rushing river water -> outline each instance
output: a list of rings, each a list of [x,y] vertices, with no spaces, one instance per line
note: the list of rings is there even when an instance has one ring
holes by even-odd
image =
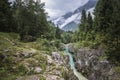
[[[80,73],[76,70],[75,65],[72,54],[70,53],[68,49],[68,45],[66,45],[65,53],[69,56],[70,65],[72,70],[73,70],[75,76],[80,80],[89,80],[87,79]]]

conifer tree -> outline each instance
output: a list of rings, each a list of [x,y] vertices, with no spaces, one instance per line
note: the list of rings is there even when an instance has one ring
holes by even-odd
[[[16,2],[14,4],[15,11],[14,12],[14,17],[16,21],[19,33],[20,33],[21,38],[24,38],[24,36],[28,35],[29,36],[36,37],[47,36],[47,33],[49,33],[49,27],[48,23],[46,19],[46,14],[44,10],[44,4],[42,3],[38,0],[37,1],[31,0],[25,1],[27,0],[23,1],[25,0],[21,1],[23,0],[16,0]],[[20,39],[22,40],[24,39]]]
[[[93,21],[90,11],[88,14],[87,21],[88,25],[88,29],[86,30],[91,31],[92,30],[93,22]]]
[[[99,35],[99,39],[97,36],[98,39],[96,40],[101,42],[99,43],[103,43],[105,44],[107,48],[106,47],[107,51],[106,51],[108,54],[108,56],[110,60],[115,60],[119,62],[120,62],[120,58],[119,60],[120,54],[119,55],[120,51],[119,49],[120,47],[120,36],[119,38],[120,32],[120,26],[119,28],[120,23],[119,23],[120,21],[119,16],[120,12],[119,8],[120,10],[120,4],[119,6],[120,1],[118,0],[99,0],[99,1],[96,7],[95,12],[95,28],[94,28],[96,32],[97,35]]]
[[[0,31],[5,32],[10,32],[14,30],[13,27],[14,27],[13,24],[13,20],[12,13],[10,5],[11,4],[7,1],[9,0],[0,0]]]

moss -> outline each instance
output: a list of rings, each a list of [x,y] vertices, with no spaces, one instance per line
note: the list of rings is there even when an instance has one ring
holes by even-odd
[[[6,73],[6,74],[3,75],[5,76],[0,76],[0,80],[16,80],[18,76],[18,75],[10,73]]]
[[[118,66],[114,68],[115,72],[119,73],[120,75],[120,66]]]
[[[46,80],[46,78],[42,75],[38,75],[40,76],[40,80]]]
[[[27,75],[25,74],[29,71],[28,70],[25,66],[26,65],[20,64],[18,67],[18,73],[21,75]]]
[[[39,63],[39,65],[42,69],[44,72],[46,70],[47,62],[47,61],[46,57],[40,54],[33,57],[35,58],[35,59],[39,61],[38,65]]]
[[[109,57],[105,56],[100,56],[99,59],[101,61],[105,60]]]

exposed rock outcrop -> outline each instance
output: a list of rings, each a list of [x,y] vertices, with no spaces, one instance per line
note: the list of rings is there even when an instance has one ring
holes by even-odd
[[[109,62],[105,57],[105,54],[103,49],[102,48],[96,49],[98,50],[93,49],[91,50],[87,48],[81,48],[83,49],[79,49],[78,53],[75,55],[77,55],[76,58],[76,67],[79,72],[80,72],[90,80],[118,80],[120,79],[120,75],[117,74],[114,70],[114,65]]]
[[[73,44],[69,44],[68,46],[70,54],[71,53],[76,53],[76,49],[74,45]]]

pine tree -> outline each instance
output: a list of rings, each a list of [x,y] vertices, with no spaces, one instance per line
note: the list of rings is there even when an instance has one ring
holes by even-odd
[[[0,31],[6,32],[10,32],[14,30],[13,27],[13,20],[12,13],[10,5],[11,4],[7,1],[9,0],[0,0]]]
[[[56,31],[56,35],[54,36],[58,39],[61,39],[61,31],[57,25]]]
[[[87,19],[86,12],[85,10],[82,10],[82,15],[81,20],[81,24],[84,24],[85,23]]]
[[[85,40],[87,32],[86,33],[87,21],[86,11],[84,10],[82,10],[82,12],[81,23],[79,27],[80,36],[81,40],[80,38],[81,42],[83,40]]]
[[[95,28],[94,28],[96,32],[95,34],[96,34],[100,37],[97,40],[98,42],[103,43],[105,44],[107,48],[106,47],[107,51],[106,51],[108,54],[109,59],[118,61],[119,62],[120,62],[120,58],[119,60],[120,54],[119,55],[120,51],[119,49],[120,47],[120,36],[119,38],[120,32],[120,26],[119,28],[120,24],[120,18],[119,20],[120,14],[119,16],[120,12],[120,4],[119,6],[120,1],[116,0],[112,1],[114,0],[99,0],[99,1],[96,7],[95,12]]]
[[[89,11],[87,20],[88,26],[88,27],[87,31],[91,31],[92,29],[93,24],[93,20],[90,12]]]
[[[46,14],[43,8],[44,6],[45,5],[38,0],[36,1],[30,0],[26,1],[26,0],[24,1],[20,0],[16,0],[15,4],[14,5],[15,10],[14,13],[14,17],[16,21],[18,29],[19,32],[21,37],[22,38],[24,38],[24,36],[29,35],[27,36],[38,37],[44,36],[44,37],[48,35],[47,33],[49,33],[49,27],[48,23],[46,19]],[[20,39],[22,40],[24,39],[22,39]]]

